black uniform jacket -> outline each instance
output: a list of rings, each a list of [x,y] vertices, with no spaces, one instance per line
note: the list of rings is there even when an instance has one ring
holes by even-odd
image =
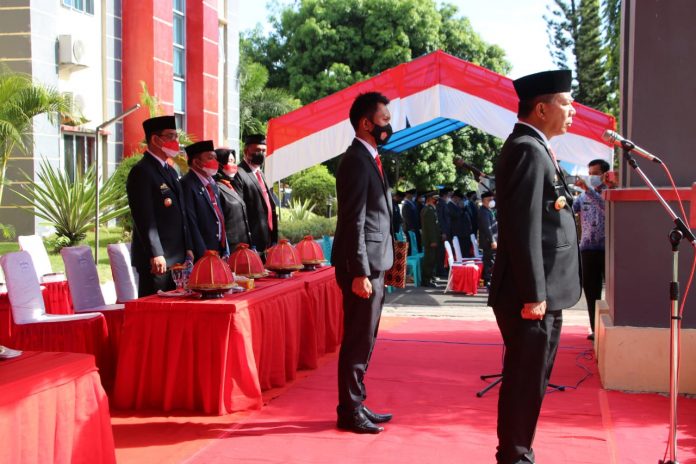
[[[277,243],[278,237],[278,224],[275,197],[265,182],[265,178],[262,173],[262,178],[265,188],[268,193],[272,209],[273,231],[269,230],[268,221],[268,213],[261,186],[251,168],[245,160],[238,164],[238,171],[232,182],[236,191],[244,200],[246,207],[248,221],[250,228],[252,244],[259,253],[263,252],[269,247]]]
[[[204,255],[206,250],[215,250],[222,256],[227,255],[227,246],[223,249],[221,245],[220,228],[219,221],[209,194],[200,179],[192,169],[180,179],[181,185],[184,195],[193,247],[194,256],[196,261]],[[211,181],[212,187],[219,207],[219,191],[216,183]]]
[[[138,269],[150,269],[150,258],[164,256],[167,266],[185,262],[186,250],[191,249],[191,244],[182,190],[173,168],[170,174],[152,154],[146,152],[141,160],[131,169],[127,181],[127,196],[133,220],[133,236],[131,250],[132,265]]]
[[[218,180],[218,184],[222,209],[225,219],[225,224],[228,243],[231,254],[239,243],[251,244],[251,237],[245,204],[242,197],[237,193],[231,184],[227,184],[222,180]]]
[[[338,203],[338,217],[332,252],[331,261],[337,272],[350,277],[366,276],[390,269],[393,263],[392,201],[388,186],[380,174],[375,160],[361,141],[354,139],[351,145],[342,156],[337,172],[336,183]]]
[[[504,144],[496,168],[496,198],[499,239],[488,304],[497,309],[515,311],[521,310],[523,303],[546,301],[548,312],[573,306],[581,297],[581,283],[578,245],[575,221],[572,209],[572,197],[561,174],[557,170],[548,149],[540,135],[534,129],[522,124],[516,124],[513,131]],[[566,205],[560,205],[559,197],[564,197]]]

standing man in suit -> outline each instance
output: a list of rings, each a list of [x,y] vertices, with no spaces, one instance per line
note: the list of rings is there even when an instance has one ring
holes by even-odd
[[[458,238],[463,257],[471,257],[471,240],[470,236],[472,232],[472,227],[470,218],[465,206],[463,193],[457,189],[452,193],[452,201],[447,205],[451,230],[451,237],[453,241],[455,236]]]
[[[331,259],[343,297],[344,317],[344,333],[338,360],[338,387],[337,428],[358,433],[380,433],[384,428],[377,424],[390,421],[393,415],[374,413],[363,404],[367,396],[364,380],[376,338],[385,295],[384,274],[393,264],[392,202],[377,146],[385,144],[391,135],[390,113],[387,107],[389,100],[380,93],[370,92],[357,96],[348,115],[357,135],[342,157],[337,171],[336,182],[338,205],[338,217]]]
[[[562,309],[573,306],[581,296],[581,281],[576,227],[571,203],[572,197],[549,144],[549,138],[567,133],[575,113],[570,95],[571,73],[568,69],[531,74],[514,81],[514,87],[519,98],[518,121],[502,148],[496,167],[496,188],[499,234],[498,248],[488,303],[493,309],[505,346],[502,383],[498,403],[498,444],[496,456],[498,464],[512,464],[535,462],[532,447],[538,417],[558,347],[562,322]]]
[[[417,192],[415,188],[405,192],[402,204],[402,208],[403,228],[406,235],[409,231],[413,231],[416,237],[416,241],[420,248],[420,231],[421,227],[420,222],[420,213],[415,199]],[[406,238],[408,243],[410,243],[408,236]]]
[[[392,204],[393,214],[392,216],[393,220],[393,226],[392,228],[395,234],[402,230],[402,226],[403,220],[400,207],[404,197],[404,193],[400,191],[393,192],[392,198],[393,206]]]
[[[439,223],[436,208],[439,199],[438,192],[434,191],[426,194],[426,199],[425,206],[421,212],[422,236],[423,247],[422,270],[423,286],[437,288],[438,286],[434,279],[437,268],[437,261],[439,258],[438,248],[442,243],[442,231]]]
[[[223,257],[229,254],[227,243],[224,218],[220,204],[218,187],[212,176],[218,173],[218,164],[212,141],[208,140],[194,143],[185,147],[189,171],[180,181],[186,202],[187,212],[192,239],[194,255],[196,261],[202,257],[208,249],[216,251]]]
[[[174,264],[193,258],[183,194],[176,173],[167,161],[179,153],[178,135],[174,116],[162,116],[149,119],[143,122],[147,148],[142,159],[133,167],[129,174],[126,187],[129,205],[133,219],[133,236],[131,250],[132,263],[139,273],[138,295],[141,297],[153,294],[159,290],[166,291],[176,288],[169,269]]]
[[[254,134],[245,137],[244,159],[238,166],[238,171],[232,182],[237,193],[244,199],[251,233],[252,246],[264,257],[264,252],[271,246],[276,244],[278,240],[278,228],[276,206],[274,195],[268,187],[261,169],[264,162],[266,150],[266,140],[264,135]]]
[[[483,251],[482,257],[483,265],[483,277],[484,285],[489,288],[496,253],[498,236],[498,226],[496,218],[492,210],[495,206],[494,194],[490,191],[482,194],[482,205],[479,209],[478,216],[479,245]]]
[[[225,218],[225,227],[229,249],[232,253],[240,243],[251,244],[251,235],[247,216],[246,207],[243,199],[236,191],[232,183],[237,173],[236,156],[235,150],[226,148],[219,148],[215,150],[219,167],[217,174],[214,177],[218,185],[222,210]]]

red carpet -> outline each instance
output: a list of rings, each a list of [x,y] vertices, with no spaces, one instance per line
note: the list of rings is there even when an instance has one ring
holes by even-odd
[[[299,381],[261,410],[239,418],[237,423],[224,426],[218,418],[212,420],[221,436],[191,456],[186,462],[197,463],[365,463],[492,463],[496,443],[495,426],[497,387],[481,399],[474,394],[486,384],[478,379],[481,373],[495,373],[500,369],[501,347],[495,323],[443,320],[409,319],[397,324],[387,322],[382,328],[367,378],[368,405],[378,411],[391,411],[396,418],[386,426],[386,431],[376,436],[356,435],[335,430],[335,357]],[[668,404],[663,396],[606,392],[601,389],[593,360],[582,359],[581,353],[590,349],[585,328],[565,326],[552,382],[573,386],[587,373],[575,363],[584,365],[594,374],[577,388],[550,394],[545,401],[535,442],[538,463],[655,463],[662,457],[667,436]],[[696,462],[696,400],[680,399],[679,459],[681,463]]]

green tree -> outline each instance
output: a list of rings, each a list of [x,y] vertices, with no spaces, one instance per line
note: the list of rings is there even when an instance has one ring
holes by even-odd
[[[332,199],[336,197],[336,182],[335,178],[324,165],[316,165],[295,174],[289,179],[289,183],[292,188],[293,199],[308,201],[314,204],[316,213],[323,215],[328,215],[328,204]]]
[[[554,0],[554,7],[550,8],[550,15],[545,16],[549,38],[549,48],[552,57],[557,65],[562,68],[569,68],[568,61],[573,60],[575,71],[574,97],[578,102],[603,111],[608,111],[610,107],[609,100],[609,88],[607,78],[607,57],[601,33],[600,8],[599,0]]]
[[[270,70],[269,86],[288,89],[305,104],[340,90],[395,66],[439,49],[458,57],[503,74],[511,70],[501,47],[484,42],[473,29],[469,20],[461,16],[456,6],[446,4],[440,7],[432,0],[300,0],[289,5],[276,6],[270,17],[275,30],[267,37],[257,28],[244,34],[246,56]],[[461,132],[424,147],[417,147],[400,156],[409,161],[398,161],[399,176],[420,187],[453,183],[456,177],[451,162],[454,156],[453,145],[469,146],[474,153],[486,153],[487,158],[480,160],[483,165],[495,154],[488,149],[492,142],[478,137],[468,141],[471,132]],[[397,157],[388,154],[390,175],[396,175]],[[336,159],[326,162],[331,172],[335,172]],[[480,142],[484,144],[480,149],[475,146]]]
[[[621,12],[621,0],[604,0],[603,7],[603,12],[606,34],[607,66],[607,74],[609,89],[609,95],[610,111],[617,119],[619,115],[619,88],[620,66],[620,46]]]
[[[249,41],[242,39],[241,49],[242,55],[239,74],[240,88],[240,125],[242,138],[249,134],[258,133],[265,133],[268,120],[282,115],[299,107],[300,103],[290,92],[281,88],[271,88],[267,86],[269,79],[269,71],[261,64],[250,59],[246,50],[251,48]]]
[[[52,123],[57,123],[61,113],[68,114],[72,111],[71,104],[65,95],[55,89],[33,81],[31,76],[10,71],[4,67],[0,71],[0,201],[1,203],[4,189],[7,164],[15,150],[28,154],[32,148],[29,139],[33,126],[33,117],[46,113]]]

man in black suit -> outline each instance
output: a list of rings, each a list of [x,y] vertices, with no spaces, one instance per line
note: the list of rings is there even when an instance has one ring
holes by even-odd
[[[482,275],[485,287],[490,287],[490,282],[494,263],[498,237],[498,227],[497,220],[492,210],[496,206],[493,192],[485,192],[481,195],[482,203],[478,213],[478,221],[479,243],[482,250],[483,271]]]
[[[402,225],[403,221],[400,206],[402,202],[404,197],[404,193],[400,191],[393,192],[392,198],[393,206],[392,205],[393,213],[393,224],[392,228],[395,234],[402,230]]]
[[[338,217],[331,259],[343,297],[344,317],[344,333],[338,361],[338,428],[358,433],[379,433],[384,429],[377,424],[391,420],[391,414],[376,414],[365,407],[366,392],[364,380],[376,338],[384,299],[384,271],[390,269],[393,263],[392,203],[377,147],[386,143],[392,132],[387,98],[375,91],[357,96],[350,109],[350,121],[356,132],[356,137],[341,158],[336,177]]]
[[[202,257],[207,250],[213,250],[218,252],[221,257],[229,254],[227,243],[224,218],[220,204],[219,191],[216,183],[212,178],[218,171],[218,164],[213,142],[207,140],[194,143],[185,147],[189,172],[181,178],[181,184],[184,195],[191,234],[194,254],[196,261]]]
[[[471,249],[471,242],[472,226],[468,211],[465,209],[464,196],[462,192],[457,189],[452,194],[452,201],[447,206],[447,212],[449,216],[449,220],[452,240],[457,236],[463,257],[468,257],[472,256]]]
[[[265,250],[271,246],[276,244],[278,239],[278,228],[276,206],[276,202],[271,189],[269,189],[261,169],[266,154],[266,137],[258,133],[245,137],[244,159],[238,166],[238,171],[232,182],[237,193],[244,199],[251,233],[252,246],[264,257]]]
[[[176,156],[179,151],[178,135],[174,116],[162,116],[145,120],[143,124],[147,145],[147,149],[143,157],[130,171],[126,186],[129,205],[133,219],[133,236],[131,250],[132,263],[139,273],[139,297],[155,294],[158,290],[167,291],[175,288],[169,268],[174,264],[184,262],[187,258],[192,259],[191,244],[183,196],[177,175],[168,162],[169,158]]]
[[[506,348],[498,407],[498,444],[496,456],[498,464],[534,463],[532,444],[538,417],[557,351],[562,323],[562,309],[573,306],[581,296],[581,282],[576,227],[571,205],[572,196],[547,141],[552,137],[565,134],[572,123],[571,71],[563,70],[544,72],[526,76],[513,82],[519,99],[518,122],[503,146],[495,169],[499,239],[488,304],[492,306]]]
[[[420,212],[415,199],[417,192],[415,188],[405,192],[404,199],[402,203],[403,230],[407,235],[409,231],[413,231],[416,236],[416,241],[421,250],[420,239],[421,236],[420,231],[421,227],[420,220]],[[406,238],[407,242],[409,241],[408,235]]]
[[[219,148],[214,151],[216,152],[219,169],[214,178],[217,182],[220,193],[220,198],[222,209],[225,219],[225,228],[227,235],[228,244],[231,254],[235,250],[238,244],[242,243],[251,244],[251,235],[247,216],[246,207],[243,199],[236,191],[232,182],[238,171],[238,167],[236,164],[236,155],[235,150],[226,148]]]

